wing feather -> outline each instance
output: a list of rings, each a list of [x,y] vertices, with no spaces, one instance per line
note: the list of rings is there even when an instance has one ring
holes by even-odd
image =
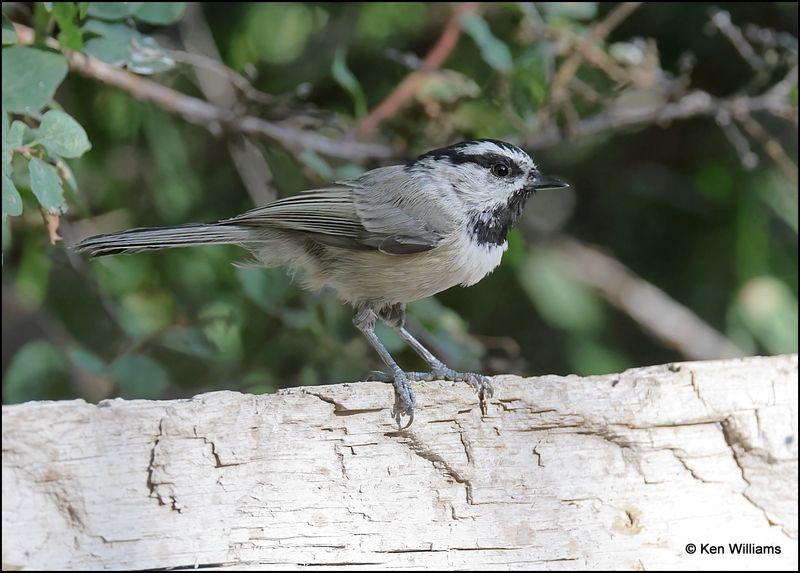
[[[254,226],[262,225],[306,234],[314,240],[326,244],[349,248],[374,249],[390,254],[407,254],[429,250],[439,243],[447,229],[437,228],[424,220],[424,205],[413,197],[404,199],[404,190],[393,190],[384,186],[376,186],[374,181],[367,181],[363,179],[338,183],[334,186],[303,192],[248,211],[229,221]]]

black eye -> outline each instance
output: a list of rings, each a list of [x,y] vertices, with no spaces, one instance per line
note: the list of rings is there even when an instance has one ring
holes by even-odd
[[[502,163],[498,163],[493,165],[491,169],[492,174],[496,176],[501,178],[506,177],[510,174],[510,170],[508,166]]]

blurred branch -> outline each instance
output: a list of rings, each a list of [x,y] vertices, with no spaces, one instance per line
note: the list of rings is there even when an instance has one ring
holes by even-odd
[[[361,120],[357,128],[357,134],[362,136],[367,135],[374,131],[380,123],[391,117],[410,100],[428,73],[440,67],[456,47],[459,41],[461,33],[461,22],[464,16],[477,10],[479,3],[469,2],[461,2],[456,7],[437,41],[425,57],[420,68],[410,73],[380,104]]]
[[[757,53],[745,37],[740,28],[733,23],[729,12],[713,8],[710,11],[710,21],[711,25],[722,33],[727,38],[743,59],[756,73],[756,77],[753,83],[759,84],[768,78],[769,72],[767,64]]]
[[[374,143],[364,143],[330,138],[315,132],[298,129],[284,123],[272,122],[251,116],[239,116],[230,110],[223,109],[205,101],[182,93],[117,67],[107,64],[85,54],[62,49],[54,38],[46,38],[46,44],[52,48],[62,50],[71,70],[93,79],[126,91],[138,99],[152,102],[166,111],[177,114],[189,122],[204,127],[216,135],[225,130],[263,137],[281,144],[292,151],[309,150],[331,157],[356,161],[364,161],[370,159],[390,159],[398,155],[390,146]],[[19,44],[32,44],[35,32],[27,26],[14,23]]]
[[[790,102],[788,94],[797,81],[797,66],[784,78],[765,93],[755,96],[735,96],[728,98],[717,98],[702,90],[696,90],[688,93],[676,101],[659,106],[640,109],[611,109],[581,120],[572,125],[566,135],[553,125],[520,142],[524,145],[533,148],[540,148],[558,143],[565,139],[591,136],[607,131],[652,124],[667,124],[673,121],[682,120],[700,116],[715,117],[722,109],[737,118],[759,112],[765,112],[778,117],[790,120],[796,118],[796,109]]]
[[[638,276],[613,257],[574,239],[562,238],[553,248],[564,261],[568,263],[578,279],[595,289],[611,304],[630,316],[648,332],[665,345],[678,351],[688,359],[693,360],[743,356],[744,352],[719,332],[707,324],[693,312],[673,299],[665,292]]]
[[[220,61],[208,55],[181,50],[169,50],[169,56],[177,62],[184,63],[196,68],[212,72],[218,77],[224,78],[228,83],[232,84],[246,97],[254,102],[268,105],[274,103],[275,99],[272,95],[256,89],[247,78],[228,67]],[[181,29],[185,27],[186,17],[181,22]],[[187,35],[182,29],[181,34]],[[207,23],[204,27],[208,30]],[[215,46],[215,52],[219,54]],[[195,3],[189,6],[196,6]]]
[[[781,144],[763,128],[764,127],[749,114],[746,113],[737,118],[750,136],[755,140],[761,144],[765,151],[773,160],[778,166],[787,178],[796,186],[798,183],[798,168],[790,158]]]
[[[641,6],[642,2],[626,2],[618,5],[601,21],[593,25],[586,39],[578,38],[575,45],[575,51],[564,61],[550,84],[548,100],[548,105],[541,109],[545,113],[549,111],[550,104],[560,104],[564,99],[567,85],[575,75],[586,56],[594,53],[593,46],[602,41],[618,26],[637,9]]]
[[[545,104],[539,109],[536,128],[528,136],[519,138],[515,143],[534,148],[546,147],[568,139],[587,137],[609,131],[652,124],[667,124],[673,121],[705,116],[713,118],[737,153],[745,169],[752,169],[759,164],[759,155],[752,150],[751,139],[758,143],[794,185],[798,182],[797,167],[781,144],[753,117],[758,113],[766,113],[792,122],[797,128],[797,106],[790,101],[791,90],[796,88],[798,75],[796,42],[768,29],[748,29],[748,35],[733,23],[728,12],[715,9],[710,10],[709,28],[723,34],[757,75],[742,94],[726,98],[718,98],[703,90],[688,91],[689,80],[685,69],[676,80],[660,67],[657,49],[654,44],[632,57],[627,65],[621,65],[608,54],[604,41],[610,32],[642,4],[631,2],[617,5],[602,21],[593,25],[583,38],[567,30],[554,29],[549,32],[561,38],[572,52],[554,75]],[[577,92],[590,102],[599,100],[575,76],[584,60],[600,70],[620,88],[633,87],[621,91],[604,110],[581,120],[566,89],[574,84]],[[751,95],[779,71],[784,70],[784,78],[758,95]],[[565,127],[559,127],[552,112],[555,106],[565,115]],[[760,45],[771,51],[766,56],[757,52]]]
[[[224,65],[200,5],[194,3],[190,3],[183,18],[180,23],[179,28],[184,44],[189,51],[180,53],[185,61],[194,61],[195,71],[203,95],[212,103],[224,109],[235,109],[239,103],[235,87],[252,100],[255,95],[270,97],[255,89],[246,79]],[[229,139],[227,145],[229,153],[244,185],[255,205],[267,204],[278,196],[272,186],[273,176],[265,157],[254,141],[247,134],[234,139]],[[205,62],[198,66],[197,62]]]
[[[733,120],[730,114],[725,110],[721,110],[717,113],[715,118],[718,125],[738,155],[740,162],[746,170],[753,170],[759,163],[759,158],[757,154],[752,151],[749,141],[739,128],[738,124]]]

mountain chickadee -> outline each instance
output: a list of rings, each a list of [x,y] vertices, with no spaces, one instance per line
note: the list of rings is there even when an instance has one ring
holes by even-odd
[[[408,425],[412,424],[415,399],[408,382],[440,379],[466,382],[477,390],[483,411],[493,392],[488,378],[479,374],[457,372],[447,367],[405,329],[405,303],[433,295],[456,285],[472,286],[496,268],[507,246],[506,235],[519,218],[526,202],[536,190],[566,188],[566,182],[542,175],[528,154],[510,143],[485,139],[464,142],[425,153],[409,164],[377,168],[351,181],[344,181],[281,199],[220,222],[163,228],[141,228],[88,238],[76,246],[94,257],[167,248],[219,244],[236,244],[251,250],[261,266],[285,266],[301,274],[304,287],[316,290],[330,286],[355,309],[354,322],[391,371],[391,375],[380,374],[393,382],[396,394],[393,416],[399,425],[402,416],[409,415]],[[373,331],[378,318],[395,330],[433,368],[431,373],[403,372]]]

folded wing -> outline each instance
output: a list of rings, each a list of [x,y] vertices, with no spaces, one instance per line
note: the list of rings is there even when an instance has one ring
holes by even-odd
[[[430,250],[438,244],[450,228],[443,220],[432,220],[426,213],[432,209],[413,189],[395,189],[362,180],[339,183],[333,186],[304,192],[249,211],[230,220],[229,222],[251,226],[261,225],[306,234],[320,243],[347,248],[375,249],[388,254],[409,254]],[[387,174],[378,180],[390,181],[404,180]]]

